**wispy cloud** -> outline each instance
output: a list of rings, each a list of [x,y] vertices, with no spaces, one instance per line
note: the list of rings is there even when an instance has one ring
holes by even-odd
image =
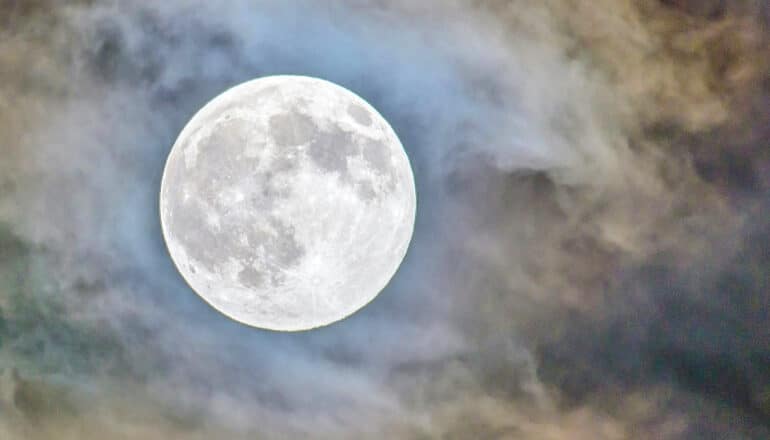
[[[71,3],[1,1],[0,80],[0,362],[7,372],[0,383],[0,436],[11,438],[87,438],[206,438],[210,435],[335,438],[696,438],[733,434],[756,439],[767,435],[770,336],[768,329],[766,195],[768,103],[767,6],[750,0],[720,10],[714,2],[593,1],[433,2],[211,2],[92,1]],[[418,226],[409,255],[390,287],[365,309],[343,322],[307,334],[274,334],[243,327],[215,313],[185,286],[168,258],[160,236],[156,199],[164,160],[178,132],[196,110],[217,93],[246,79],[277,73],[310,74],[342,84],[367,99],[393,124],[412,160],[419,190]]]

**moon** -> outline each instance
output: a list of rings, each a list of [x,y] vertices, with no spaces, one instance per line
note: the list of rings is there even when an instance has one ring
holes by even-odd
[[[307,330],[339,321],[365,306],[388,284],[404,258],[413,233],[416,211],[416,191],[409,159],[395,132],[383,117],[362,98],[340,86],[321,79],[298,76],[274,76],[255,79],[229,89],[206,104],[183,129],[170,151],[164,170],[160,191],[160,215],[164,239],[174,264],[192,289],[216,310],[241,323],[270,330],[287,331]]]

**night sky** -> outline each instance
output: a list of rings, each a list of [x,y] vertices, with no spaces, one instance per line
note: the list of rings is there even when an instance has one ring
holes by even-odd
[[[770,437],[770,6],[765,0],[285,0],[0,0],[0,439],[434,439],[766,439]],[[346,320],[310,332],[278,333],[243,326],[216,312],[190,290],[173,266],[161,236],[158,203],[161,172],[174,140],[192,115],[214,96],[243,81],[272,74],[311,75],[345,86],[371,103],[394,127],[412,161],[418,194],[417,223],[407,258],[388,287],[372,303]]]

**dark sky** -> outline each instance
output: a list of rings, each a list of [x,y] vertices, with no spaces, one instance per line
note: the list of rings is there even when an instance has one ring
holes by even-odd
[[[0,0],[0,439],[20,439],[399,438],[408,439],[770,439],[770,7],[764,0],[508,0],[213,1],[209,0]],[[220,316],[190,291],[172,265],[161,238],[157,207],[160,178],[165,158],[181,128],[205,102],[235,84],[269,74],[303,74],[329,79],[363,96],[389,120],[411,157],[418,190],[417,226],[408,256],[390,286],[369,306],[348,319],[317,331],[289,334],[254,330]]]

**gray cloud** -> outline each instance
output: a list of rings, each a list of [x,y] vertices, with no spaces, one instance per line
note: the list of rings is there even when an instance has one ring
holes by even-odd
[[[0,41],[0,284],[1,435],[10,438],[167,438],[252,437],[391,438],[762,438],[767,436],[770,336],[765,325],[768,317],[766,196],[768,96],[766,59],[768,10],[761,2],[618,1],[472,2],[200,2],[83,1],[64,6],[50,2],[0,2],[0,21],[8,24]],[[390,287],[368,307],[347,320],[311,333],[279,334],[257,331],[228,321],[203,304],[182,282],[162,248],[156,196],[164,159],[184,122],[212,96],[241,81],[278,72],[319,76],[349,87],[378,108],[398,132],[415,168],[420,203],[416,233],[409,255]]]

